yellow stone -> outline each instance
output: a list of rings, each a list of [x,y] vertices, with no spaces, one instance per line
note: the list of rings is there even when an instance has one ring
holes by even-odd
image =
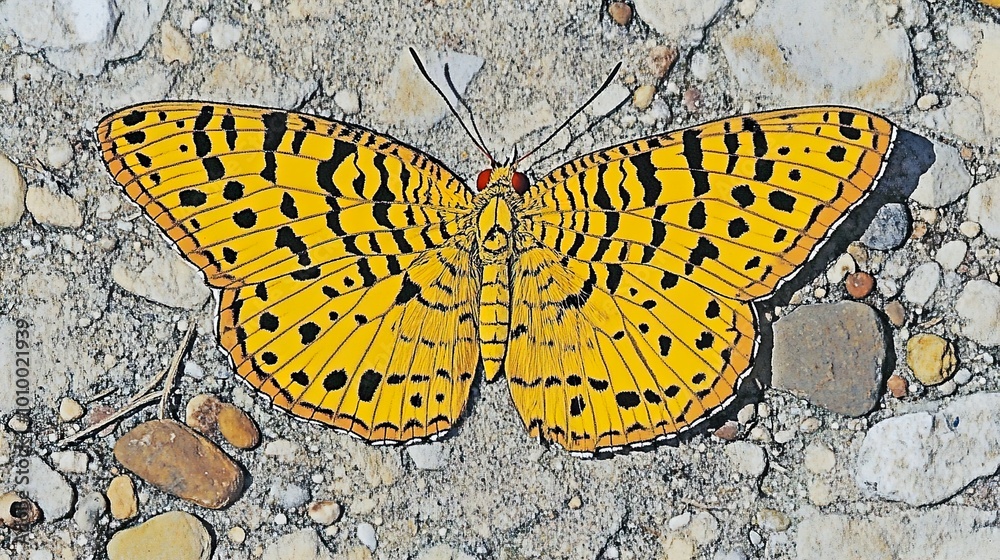
[[[232,404],[224,403],[218,414],[218,429],[222,436],[232,445],[241,449],[252,449],[260,443],[260,434],[258,428],[245,412]]]
[[[134,484],[130,477],[126,475],[120,475],[112,479],[108,487],[107,494],[108,499],[112,516],[116,519],[121,520],[129,519],[138,514],[138,506]]]
[[[937,385],[949,379],[955,372],[957,365],[957,359],[954,345],[949,341],[939,336],[928,333],[921,333],[913,336],[907,342],[907,364],[913,372],[915,377],[925,385]]]
[[[174,511],[159,515],[135,527],[120,531],[113,536],[107,546],[107,553],[109,560],[209,560],[212,550],[211,537],[203,523],[197,518],[186,512]]]
[[[652,103],[656,90],[654,86],[650,85],[643,85],[636,89],[633,95],[633,103],[635,107],[641,110],[647,109]]]

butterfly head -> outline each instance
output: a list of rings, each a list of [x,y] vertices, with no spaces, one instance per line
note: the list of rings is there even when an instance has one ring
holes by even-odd
[[[519,195],[523,195],[529,188],[530,182],[527,176],[523,173],[515,170],[511,167],[503,166],[505,167],[495,167],[481,171],[477,178],[477,190],[481,192],[492,186],[499,184],[508,185]]]

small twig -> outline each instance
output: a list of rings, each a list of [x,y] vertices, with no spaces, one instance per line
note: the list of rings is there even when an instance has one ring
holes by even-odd
[[[680,500],[681,502],[696,508],[706,510],[719,510],[726,509],[722,506],[714,506],[710,505],[688,498],[681,497]]]
[[[161,395],[161,400],[159,405],[158,414],[159,419],[164,419],[166,414],[166,407],[168,398],[176,379],[183,358],[191,342],[196,328],[193,321],[188,329],[182,342],[175,353],[169,368],[168,373]]]
[[[84,403],[88,405],[98,401],[118,391],[118,387],[112,387],[87,399]]]
[[[156,392],[139,399],[97,423],[90,426],[55,443],[56,447],[64,447],[101,430],[110,424],[161,398],[160,392]]]

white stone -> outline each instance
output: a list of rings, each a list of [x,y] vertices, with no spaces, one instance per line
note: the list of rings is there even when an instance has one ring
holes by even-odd
[[[294,462],[303,452],[302,447],[298,444],[289,440],[284,439],[280,439],[269,442],[264,446],[263,453],[267,456],[274,457],[282,462]]]
[[[73,150],[71,145],[67,139],[60,137],[53,140],[48,146],[46,150],[46,159],[48,164],[52,167],[58,169],[63,167],[72,161],[73,157]]]
[[[47,520],[52,521],[62,518],[70,513],[73,502],[74,491],[64,477],[46,464],[44,460],[36,456],[32,456],[27,459],[28,463],[27,472],[23,477],[26,481],[15,486],[16,490],[36,502]]]
[[[308,515],[313,522],[325,526],[331,525],[339,519],[342,513],[342,507],[337,503],[333,501],[314,502],[308,509]]]
[[[242,27],[228,22],[217,22],[212,25],[210,35],[212,46],[218,50],[227,50],[235,46],[242,39]]]
[[[631,92],[622,85],[616,82],[612,82],[588,107],[587,112],[596,117],[603,116],[609,114],[624,102],[629,99]]]
[[[0,81],[0,100],[4,101],[5,103],[12,104],[16,101],[16,93],[15,86],[13,83],[6,81]]]
[[[55,192],[44,187],[29,187],[25,199],[27,209],[38,222],[54,226],[71,228],[80,227],[83,222],[82,213],[76,201],[67,195]]]
[[[186,309],[199,309],[211,293],[205,282],[203,275],[192,267],[179,255],[171,251],[163,251],[157,253],[148,264],[137,270],[124,260],[120,260],[112,265],[112,278],[121,288],[133,294],[167,306]]]
[[[310,529],[302,529],[295,532],[281,536],[265,548],[261,560],[333,560],[334,557],[330,551],[323,543],[316,532]]]
[[[972,371],[967,368],[962,367],[958,370],[953,378],[955,382],[959,385],[964,385],[970,382],[973,376]]]
[[[399,55],[392,71],[383,84],[381,95],[383,102],[381,106],[380,118],[387,122],[426,130],[442,119],[448,112],[446,104],[418,70],[409,52],[403,50]],[[460,94],[464,93],[465,89],[484,63],[482,58],[467,54],[447,51],[423,53],[422,60],[429,76],[438,84],[447,84],[444,73],[444,68],[447,63],[452,82]],[[450,88],[442,86],[447,98],[457,107],[458,103]]]
[[[984,26],[984,36],[975,53],[972,71],[968,79],[967,89],[979,102],[983,113],[984,123],[988,136],[993,137],[1000,136],[1000,98],[997,94],[1000,89],[1000,69],[996,63],[1000,58],[1000,26],[995,25]]]
[[[275,480],[271,485],[269,492],[269,498],[284,509],[291,510],[299,507],[307,503],[311,497],[309,490],[293,483],[289,483],[279,480]]]
[[[692,516],[690,512],[685,512],[685,513],[672,517],[668,522],[668,528],[675,531],[687,526],[691,522]]]
[[[856,262],[850,254],[844,252],[833,264],[827,272],[826,277],[830,284],[836,284],[844,280],[847,275],[856,272]]]
[[[985,280],[970,280],[959,295],[955,308],[962,322],[962,334],[980,344],[988,346],[1000,346],[1000,286]]]
[[[923,51],[928,48],[933,40],[933,36],[930,32],[925,30],[920,32],[915,35],[912,41],[912,46],[915,51]]]
[[[333,99],[336,105],[347,115],[351,115],[359,113],[361,109],[361,105],[359,95],[355,90],[347,89],[341,89],[335,94]]]
[[[983,108],[979,100],[970,95],[961,95],[952,99],[948,105],[941,110],[940,114],[951,133],[960,139],[973,144],[984,144],[989,142],[990,138],[987,133]],[[928,114],[934,118],[934,128],[942,128],[937,122],[938,111],[933,111]]]
[[[992,475],[1000,465],[1000,431],[994,429],[1000,421],[1000,393],[978,393],[956,399],[936,412],[918,412],[887,419],[870,428],[858,453],[855,476],[856,482],[865,494],[891,500],[902,501],[914,506],[936,503],[951,497],[977,478]]]
[[[972,188],[973,180],[972,176],[966,168],[959,152],[955,147],[934,141],[934,149],[935,161],[927,171],[919,178],[917,186],[909,198],[926,207],[938,208],[949,204],[957,200]]]
[[[84,413],[83,407],[75,400],[71,398],[63,398],[60,402],[58,413],[61,421],[66,422],[74,421],[82,417]]]
[[[969,220],[967,220],[962,222],[959,226],[959,231],[965,236],[971,239],[977,237],[981,232],[981,226],[976,222]]]
[[[941,268],[939,264],[935,262],[928,262],[922,264],[911,272],[903,288],[903,297],[908,301],[921,306],[925,305],[933,295],[939,284],[941,276]]]
[[[975,45],[976,38],[974,38],[972,33],[968,28],[960,26],[950,26],[946,33],[948,39],[952,44],[956,48],[961,51],[970,51]]]
[[[978,223],[985,234],[994,239],[1000,239],[1000,176],[976,185],[969,193],[966,211],[968,220]]]
[[[924,95],[917,99],[916,105],[920,110],[925,111],[929,110],[936,106],[939,102],[939,98],[935,93],[930,93]]]
[[[681,0],[635,0],[634,4],[637,16],[651,27],[671,40],[683,42],[691,42],[700,37],[704,28],[728,2],[724,0],[705,0],[701,1]]]
[[[747,442],[738,441],[727,444],[724,450],[725,455],[732,464],[733,468],[739,473],[756,477],[761,475],[764,471],[767,465],[767,461],[763,448],[758,445]]]
[[[809,471],[817,474],[832,471],[836,464],[836,455],[830,448],[823,444],[815,443],[811,443],[806,448],[804,454],[804,466]]]
[[[356,531],[356,535],[359,541],[370,550],[373,551],[377,550],[378,543],[374,527],[370,523],[362,522],[358,524]]]
[[[88,454],[77,451],[56,451],[51,454],[50,458],[58,471],[65,473],[80,474],[86,473],[89,460]]]
[[[447,449],[440,443],[431,443],[427,444],[413,445],[406,448],[407,453],[418,469],[423,470],[440,470],[446,467],[448,462],[448,456]]]
[[[968,246],[963,240],[952,240],[942,245],[935,254],[935,259],[945,270],[952,271],[956,270],[963,261],[967,252]]]
[[[107,511],[107,502],[103,494],[99,492],[89,492],[79,500],[76,505],[76,510],[73,516],[73,520],[82,531],[88,532],[92,531],[96,528],[98,519]]]
[[[880,517],[866,515],[855,517],[839,514],[824,515],[817,513],[800,521],[797,528],[794,558],[801,560],[856,559],[941,560],[966,560],[990,557],[1000,539],[1000,530],[997,526],[997,512],[959,506],[940,506],[929,509],[905,510]]]
[[[209,32],[211,28],[211,21],[204,17],[200,17],[192,22],[190,30],[192,35],[200,35]]]
[[[913,63],[908,36],[903,28],[889,24],[878,2],[874,0],[817,0],[806,2],[795,0],[763,0],[747,23],[721,37],[722,48],[729,65],[746,97],[767,104],[786,106],[825,103],[835,103],[878,109],[911,106],[916,98]],[[836,26],[838,33],[817,33],[818,27]]]
[[[703,511],[696,514],[691,521],[687,528],[688,535],[699,545],[704,546],[715,542],[719,537],[719,522],[711,513]]]
[[[25,206],[26,184],[17,166],[2,153],[0,153],[0,228],[6,228],[17,224],[24,212]]]

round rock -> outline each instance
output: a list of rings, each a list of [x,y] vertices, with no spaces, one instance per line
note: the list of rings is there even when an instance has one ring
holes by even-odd
[[[920,333],[913,336],[907,341],[906,350],[906,356],[907,364],[913,372],[915,377],[925,385],[937,385],[949,379],[954,373],[957,367],[957,358],[954,345],[949,341],[937,335],[928,333]]]
[[[962,334],[980,344],[988,346],[1000,346],[1000,286],[984,280],[972,280],[966,284],[958,298],[956,306],[956,310],[962,321]]]
[[[863,304],[854,302],[801,306],[774,324],[774,343],[772,355],[772,387],[790,392],[828,410],[850,416],[860,416],[873,410],[878,401],[887,351],[887,343],[881,320],[873,309]]]
[[[738,473],[755,477],[761,475],[764,471],[767,465],[766,456],[763,449],[758,445],[749,442],[738,441],[727,444],[723,451],[733,467]]]
[[[218,429],[221,435],[233,446],[242,449],[252,449],[260,443],[260,433],[254,422],[244,411],[232,404],[224,403],[218,415]]]
[[[308,509],[308,515],[312,521],[320,525],[329,526],[336,522],[340,517],[342,513],[342,507],[336,502],[328,500],[322,500],[311,503]]]
[[[108,560],[209,560],[212,552],[212,539],[204,524],[197,518],[186,512],[174,511],[159,515],[135,527],[120,531],[113,536],[107,546]]]
[[[903,288],[903,295],[905,299],[920,306],[925,305],[933,295],[939,284],[941,276],[941,268],[939,264],[935,262],[927,262],[922,264],[912,271]]]
[[[908,208],[904,205],[899,203],[890,203],[879,208],[874,219],[860,239],[861,243],[872,249],[881,250],[890,250],[900,247],[906,240],[909,234],[910,224],[910,216]]]
[[[239,498],[243,489],[244,477],[242,469],[218,447],[208,439],[178,422],[171,420],[154,420],[138,425],[120,438],[115,444],[114,455],[123,466],[141,478],[163,491],[207,508],[218,509],[231,504]]]

